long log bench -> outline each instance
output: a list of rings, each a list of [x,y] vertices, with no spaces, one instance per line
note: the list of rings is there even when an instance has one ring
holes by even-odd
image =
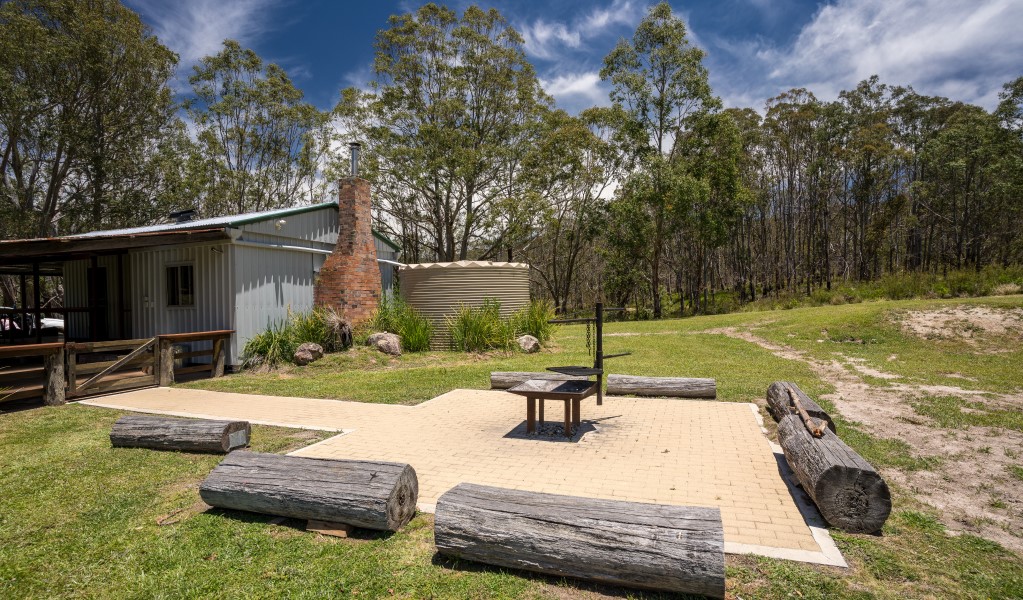
[[[576,497],[506,489],[463,483],[442,494],[436,505],[434,536],[437,548],[443,555],[499,566],[630,587],[704,595],[723,599],[725,587],[722,525],[718,508],[673,506]]]
[[[705,378],[662,377],[646,377],[614,374],[610,374],[607,379],[607,395],[625,395],[675,397],[699,399],[716,399],[716,380]]]
[[[340,523],[369,529],[395,531],[406,524],[415,514],[418,495],[418,480],[414,469],[408,464],[372,461],[332,460],[240,451],[235,451],[228,455],[201,484],[199,489],[202,500],[215,507],[332,523]]]
[[[161,450],[174,450],[192,452],[226,453],[248,445],[251,433],[251,425],[246,421],[230,421],[127,415],[118,419],[111,430],[110,439],[114,447],[137,447]]]

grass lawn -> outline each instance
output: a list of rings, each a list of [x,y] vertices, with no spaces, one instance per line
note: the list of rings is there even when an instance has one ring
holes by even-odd
[[[81,597],[153,598],[214,597],[590,598],[607,594],[652,598],[658,595],[623,591],[443,561],[432,550],[432,516],[420,515],[400,533],[347,539],[324,538],[302,532],[298,522],[271,523],[271,518],[202,508],[195,487],[219,459],[214,456],[110,448],[107,436],[118,411],[73,405],[0,414],[0,598]],[[972,300],[884,302],[650,322],[609,324],[605,342],[607,352],[632,351],[634,355],[609,362],[611,372],[716,377],[721,400],[759,400],[770,381],[785,379],[796,381],[813,396],[835,389],[804,361],[784,359],[751,342],[705,331],[730,327],[753,331],[760,338],[795,349],[816,360],[850,360],[922,385],[968,384],[971,389],[1000,394],[1023,391],[1020,349],[1011,336],[986,337],[980,346],[940,338],[925,340],[903,332],[895,321],[911,311],[932,311],[963,305],[1019,310],[1023,297]],[[880,537],[832,533],[852,568],[837,569],[755,557],[727,557],[728,594],[738,598],[1023,598],[1023,556],[977,535],[949,533],[938,512],[912,490],[893,481],[894,511]],[[270,374],[242,374],[187,385],[206,389],[414,404],[456,387],[486,387],[490,370],[538,370],[555,364],[586,364],[585,329],[567,326],[558,332],[556,349],[535,355],[464,356],[451,353],[428,353],[391,359],[362,348],[309,365]],[[1011,432],[1020,430],[1019,409],[973,404],[939,396],[919,400],[914,408],[938,436],[976,426]],[[842,437],[887,473],[924,472],[941,467],[941,458],[921,455],[910,445],[839,416]],[[255,426],[253,449],[281,453],[319,440],[326,434]],[[1023,482],[1023,449],[1003,472],[1008,481]],[[882,377],[869,380],[880,387],[891,384]]]

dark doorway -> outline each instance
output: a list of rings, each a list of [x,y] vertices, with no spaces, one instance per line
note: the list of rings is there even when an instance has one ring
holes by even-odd
[[[90,324],[89,339],[93,341],[100,341],[110,339],[107,308],[109,303],[107,271],[106,267],[89,267],[88,272],[88,289]]]

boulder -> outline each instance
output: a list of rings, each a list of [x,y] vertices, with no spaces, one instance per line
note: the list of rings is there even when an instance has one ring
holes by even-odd
[[[540,351],[540,343],[538,339],[531,335],[523,335],[517,339],[517,343],[522,351],[528,353],[534,353]]]
[[[294,363],[300,366],[303,366],[320,359],[324,354],[324,350],[321,345],[311,342],[304,342],[296,350],[293,356]]]
[[[374,333],[367,338],[367,344],[386,354],[397,356],[401,355],[401,348],[400,339],[398,335],[391,333]]]

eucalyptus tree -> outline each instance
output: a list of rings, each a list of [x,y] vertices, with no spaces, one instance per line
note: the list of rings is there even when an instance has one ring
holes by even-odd
[[[325,115],[303,100],[303,93],[295,87],[285,71],[274,63],[267,64],[253,51],[232,40],[226,40],[220,53],[202,58],[190,78],[194,96],[186,104],[186,111],[194,124],[199,164],[195,175],[202,191],[197,208],[206,215],[266,210],[294,204],[320,195],[314,185],[319,164],[315,150],[316,136],[326,119]]]
[[[602,209],[613,185],[624,173],[628,157],[614,147],[615,141],[607,137],[607,109],[588,109],[576,118],[561,110],[546,111],[534,144],[522,161],[523,195],[516,199],[517,210],[524,215],[517,221],[523,224],[521,251],[531,265],[535,277],[560,313],[568,312],[570,299],[594,294],[600,282],[594,279],[600,270],[592,245],[602,226]]]
[[[696,195],[695,182],[687,175],[685,150],[690,136],[697,135],[696,124],[704,116],[720,107],[720,102],[712,94],[703,60],[705,53],[689,41],[684,22],[672,13],[671,6],[663,2],[651,8],[638,26],[631,40],[622,39],[605,59],[601,77],[612,84],[611,101],[625,116],[622,126],[638,129],[644,133],[634,151],[641,165],[634,182],[623,186],[619,201],[638,204],[629,213],[649,222],[641,226],[645,232],[637,238],[635,232],[621,238],[641,243],[634,251],[642,256],[646,267],[654,317],[661,316],[662,259],[667,239],[678,226],[677,218],[685,216]]]
[[[138,16],[116,0],[14,0],[0,4],[0,210],[4,216],[0,230],[5,236],[46,235],[75,232],[107,225],[134,224],[137,220],[130,206],[151,200],[151,161],[159,142],[176,121],[169,83],[177,57],[160,43]]]
[[[470,6],[460,15],[450,9],[430,3],[410,13],[391,17],[388,28],[378,33],[371,91],[344,90],[337,109],[348,137],[360,137],[368,142],[368,166],[375,183],[378,205],[405,241],[413,240],[415,248],[406,248],[406,255],[449,261],[494,253],[507,242],[503,233],[508,226],[507,201],[519,192],[520,165],[538,129],[541,114],[550,104],[523,49],[523,39],[496,10]]]

